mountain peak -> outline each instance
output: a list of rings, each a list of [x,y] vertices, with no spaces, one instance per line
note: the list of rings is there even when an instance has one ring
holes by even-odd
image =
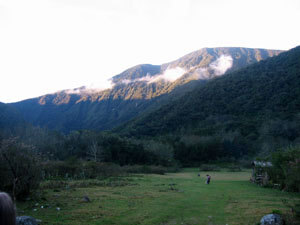
[[[128,69],[117,75],[111,79],[112,83],[111,88],[107,89],[91,89],[87,87],[82,87],[71,90],[66,90],[34,99],[21,101],[13,104],[21,111],[25,119],[33,124],[68,131],[74,129],[97,129],[95,130],[109,129],[133,118],[142,112],[158,106],[166,102],[170,98],[177,98],[187,92],[202,84],[203,80],[207,80],[222,75],[227,72],[237,70],[251,64],[278,54],[282,51],[274,50],[240,48],[204,48],[186,55],[172,62],[161,65],[141,64]]]

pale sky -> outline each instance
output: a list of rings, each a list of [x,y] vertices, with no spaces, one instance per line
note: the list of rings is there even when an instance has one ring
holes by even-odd
[[[159,64],[166,63],[198,49],[205,47],[242,47],[276,49],[288,50],[300,44],[300,0],[294,0],[0,0],[0,102],[12,102],[34,97],[60,90],[78,87],[91,84],[98,87],[104,86],[106,80],[128,68],[142,63]]]

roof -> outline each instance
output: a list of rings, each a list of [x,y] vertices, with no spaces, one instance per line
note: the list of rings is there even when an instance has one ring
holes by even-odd
[[[271,162],[257,161],[253,161],[252,164],[253,166],[260,167],[272,167],[273,166]]]

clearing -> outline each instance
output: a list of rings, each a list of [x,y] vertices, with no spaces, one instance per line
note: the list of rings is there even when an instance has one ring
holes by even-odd
[[[263,215],[277,211],[285,212],[289,210],[287,205],[300,198],[300,194],[283,192],[274,189],[262,188],[249,182],[250,170],[240,172],[203,172],[199,178],[197,169],[187,169],[182,172],[163,175],[134,175],[110,178],[102,180],[58,181],[44,181],[36,199],[17,203],[18,215],[29,215],[41,220],[43,224],[57,225],[62,224],[75,225],[82,224],[86,225],[90,224],[141,225],[190,225],[194,224],[217,225],[252,225],[257,224]],[[209,185],[205,185],[205,177],[207,173],[211,175],[212,179]],[[91,201],[85,201],[84,196],[88,196]]]

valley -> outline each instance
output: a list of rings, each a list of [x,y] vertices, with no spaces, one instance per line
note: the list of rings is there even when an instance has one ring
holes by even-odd
[[[299,221],[299,194],[300,119],[299,115],[300,105],[300,46],[285,52],[253,49],[231,48],[203,49],[187,55],[171,63],[155,66],[147,64],[133,67],[114,77],[112,87],[98,92],[89,90],[84,87],[72,90],[67,90],[10,104],[0,104],[0,175],[1,179],[0,190],[8,192],[17,203],[17,215],[28,215],[41,220],[41,224],[209,224],[255,224],[267,213],[279,213],[288,225],[296,225]],[[273,165],[267,171],[266,179],[261,186],[249,182],[251,164],[253,159]],[[204,184],[206,173],[213,177],[210,185]],[[200,168],[207,168],[200,171],[201,177],[197,176]]]

